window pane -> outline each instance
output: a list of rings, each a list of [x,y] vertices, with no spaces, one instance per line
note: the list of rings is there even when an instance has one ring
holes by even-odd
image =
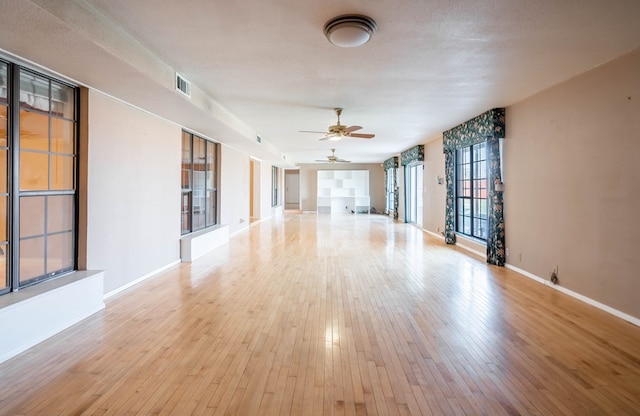
[[[49,80],[43,77],[25,71],[21,71],[20,78],[20,104],[21,108],[30,108],[42,111],[49,112]]]
[[[47,202],[47,233],[53,233],[65,231],[72,231],[74,223],[74,195],[60,195],[58,196],[49,196]]]
[[[474,218],[486,218],[486,200],[479,199],[475,199],[473,202],[474,210]]]
[[[0,290],[8,288],[9,284],[7,272],[7,266],[6,261],[8,250],[8,244],[3,244],[5,245],[0,245]]]
[[[20,190],[48,190],[48,185],[49,159],[48,154],[37,153],[25,151],[20,151]]]
[[[55,118],[51,118],[51,151],[57,153],[74,154],[74,139],[75,135],[74,133],[75,125],[72,121]]]
[[[72,269],[74,265],[73,242],[73,235],[70,231],[66,233],[58,234],[48,236],[47,241],[47,268],[46,273],[49,274],[59,271]]]
[[[478,237],[479,238],[486,239],[486,235],[487,231],[486,226],[487,221],[485,220],[476,220],[475,223],[474,232],[474,236]]]
[[[27,149],[45,151],[49,151],[49,118],[47,115],[34,112],[21,110],[20,113],[20,149]]]
[[[51,189],[56,190],[74,190],[74,158],[71,156],[65,156],[51,155]]]
[[[42,235],[45,233],[45,197],[41,196],[35,197],[21,197],[19,202],[20,204],[20,238]]]
[[[24,282],[31,279],[45,275],[45,259],[44,257],[45,237],[39,237],[37,238],[32,238],[20,241],[20,257],[19,264],[20,282]]]
[[[464,217],[463,231],[462,229],[462,231],[464,234],[471,235],[471,222],[469,218],[468,217]]]
[[[51,82],[51,93],[52,103],[51,110],[52,114],[69,119],[75,119],[75,104],[74,89],[68,86]]]
[[[7,206],[8,200],[7,196],[0,196],[0,243],[4,242],[8,240],[7,231]],[[0,281],[1,284],[1,278]]]
[[[182,140],[182,177],[181,181],[182,183],[182,189],[191,189],[191,171],[192,167],[191,160],[191,135],[183,131]]]
[[[191,210],[191,196],[190,192],[186,192],[182,194],[181,215],[181,227],[182,235],[191,231],[191,220],[190,222],[191,216],[190,214]]]
[[[8,116],[7,107],[1,104],[0,105],[0,146],[5,147],[7,146],[7,134],[8,130],[7,126],[8,122]],[[3,87],[0,86],[0,93]]]
[[[7,194],[7,163],[8,153],[6,149],[0,149],[0,194]]]
[[[215,163],[215,153],[216,145],[213,143],[208,143],[207,148],[207,178],[206,176],[207,191],[206,200],[207,204],[206,221],[207,225],[216,225],[216,193],[214,190],[216,186]]]
[[[2,102],[6,102],[7,96],[8,74],[8,72],[7,65],[3,63],[0,63],[0,101]]]

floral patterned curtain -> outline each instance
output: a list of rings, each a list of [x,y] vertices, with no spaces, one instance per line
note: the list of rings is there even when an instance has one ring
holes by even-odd
[[[399,201],[397,181],[398,157],[393,157],[384,161],[383,165],[385,173],[385,191],[387,195],[390,191],[388,188],[388,169],[394,169],[393,180],[393,192],[394,197],[393,206],[393,216],[396,221],[399,217],[398,209],[399,205]]]
[[[455,244],[455,176],[455,154],[456,150],[486,141],[488,150],[489,164],[489,204],[488,211],[489,219],[487,242],[487,263],[504,266],[505,260],[505,228],[503,214],[503,196],[501,190],[496,190],[496,184],[501,184],[500,150],[499,139],[505,138],[505,108],[497,108],[488,111],[454,128],[443,133],[443,148],[445,155],[446,197],[445,240],[447,244]]]
[[[410,164],[417,161],[424,161],[424,145],[417,145],[401,153],[401,162],[403,166]]]

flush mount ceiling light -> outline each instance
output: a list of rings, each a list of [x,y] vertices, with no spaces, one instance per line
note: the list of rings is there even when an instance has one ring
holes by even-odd
[[[356,47],[364,44],[369,41],[376,29],[376,24],[374,20],[366,16],[353,14],[342,15],[329,20],[324,26],[324,33],[328,40],[333,44],[340,47]]]

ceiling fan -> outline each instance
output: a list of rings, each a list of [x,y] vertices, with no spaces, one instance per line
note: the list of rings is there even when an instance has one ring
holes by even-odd
[[[345,137],[368,139],[375,137],[375,134],[352,133],[363,128],[360,126],[350,126],[348,127],[340,123],[340,116],[342,112],[342,108],[335,108],[334,110],[337,116],[337,123],[329,127],[327,132],[311,131],[300,131],[307,133],[318,133],[325,134],[325,136],[318,140],[330,140],[335,141],[340,140]]]
[[[335,149],[331,148],[332,153],[330,156],[326,156],[327,158],[326,160],[322,159],[316,160],[316,162],[333,163],[351,163],[351,161],[339,158],[335,155]]]

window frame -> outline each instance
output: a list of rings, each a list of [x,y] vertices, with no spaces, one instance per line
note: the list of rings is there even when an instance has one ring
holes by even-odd
[[[219,222],[218,214],[219,162],[219,144],[211,140],[187,131],[183,129],[181,140],[182,145],[181,190],[181,236],[216,226]],[[196,145],[204,145],[203,150],[198,159],[204,159],[203,169],[196,169]],[[200,199],[204,198],[204,204],[195,204],[196,197]],[[185,152],[185,139],[189,144],[189,149]],[[195,222],[197,214],[204,222]],[[204,186],[196,186],[195,181],[202,182]],[[204,206],[204,213],[199,207]],[[185,202],[188,207],[185,211]]]
[[[455,157],[455,233],[486,243],[488,235],[488,177],[487,141],[456,149]],[[465,205],[467,205],[468,215],[465,211]],[[464,174],[468,170],[468,175]]]
[[[78,86],[63,80],[10,61],[0,58],[0,64],[6,67],[6,118],[6,157],[6,191],[2,195],[6,200],[6,239],[0,243],[5,259],[5,284],[0,289],[0,295],[10,293],[54,278],[78,269],[79,188],[80,92]],[[22,115],[46,116],[46,150],[21,146],[22,126]],[[32,188],[21,185],[21,170],[22,158],[33,154],[47,157],[46,188],[42,186]],[[23,279],[26,273],[21,272],[21,250],[22,244],[42,239],[42,259],[42,271]],[[29,228],[27,224],[21,225],[21,201],[26,202],[27,198],[42,199],[42,216],[36,220],[42,220],[43,228],[35,234],[25,235],[20,234]],[[22,100],[23,86],[23,75],[32,75],[33,81],[46,81],[46,94],[47,111]],[[68,112],[57,113],[54,109],[53,100],[62,96],[54,94],[54,87],[71,94]],[[66,149],[53,145],[57,137],[55,126],[69,124],[67,132],[72,134]],[[50,217],[59,198],[70,200],[64,205],[59,217]],[[53,161],[64,161],[66,157],[71,159],[62,164],[66,169],[54,170]],[[61,238],[68,238],[69,244],[60,245],[50,242]],[[56,174],[63,177],[64,187],[53,179]],[[50,260],[60,260],[60,265],[51,267]],[[52,224],[64,225],[64,229],[51,229]],[[36,89],[33,85],[33,100],[37,102]],[[50,247],[61,249],[58,253],[52,253]]]

